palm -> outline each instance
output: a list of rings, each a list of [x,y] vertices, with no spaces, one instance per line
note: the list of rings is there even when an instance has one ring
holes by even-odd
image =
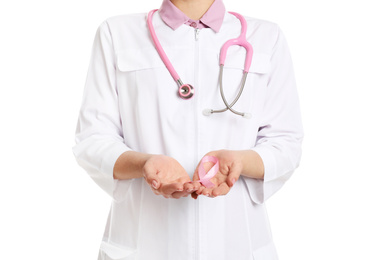
[[[157,170],[157,175],[163,184],[179,183],[183,183],[191,181],[190,177],[189,176],[183,167],[174,159],[170,157],[165,157],[158,161],[157,160],[155,165]]]
[[[242,169],[242,165],[237,157],[236,153],[226,150],[219,150],[221,151],[210,152],[207,156],[214,156],[218,158],[219,162],[219,171],[213,177],[210,181],[214,184],[214,187],[208,188],[201,186],[196,192],[197,195],[194,194],[193,197],[196,197],[201,194],[207,196],[214,197],[227,194],[234,183],[238,178],[240,174]],[[199,176],[198,172],[199,167],[204,167],[206,172],[214,165],[211,163],[206,163],[202,165],[198,165],[198,169],[195,171],[194,181],[199,181]]]
[[[157,187],[153,187],[153,191],[157,194],[168,198],[172,197],[177,198],[188,195],[183,191],[184,187],[184,183],[191,181],[190,177],[182,166],[174,159],[170,157],[161,155],[157,155],[148,160],[144,167],[144,175],[149,184],[151,184],[151,179],[153,179],[158,183]]]

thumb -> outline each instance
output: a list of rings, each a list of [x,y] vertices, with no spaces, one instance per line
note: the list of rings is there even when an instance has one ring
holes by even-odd
[[[198,181],[199,179],[198,168],[199,170],[199,164],[198,167],[195,169],[193,177],[193,181]]]
[[[155,180],[152,180],[151,184],[152,188],[153,188],[157,190],[160,186],[160,182],[159,181],[154,179]]]
[[[227,183],[229,187],[232,187],[234,184],[239,178],[241,174],[241,167],[235,166],[234,163],[230,170],[227,179]]]
[[[152,188],[156,190],[160,188],[161,184],[161,183],[157,175],[157,172],[155,170],[145,169],[144,173],[144,177],[146,181]]]

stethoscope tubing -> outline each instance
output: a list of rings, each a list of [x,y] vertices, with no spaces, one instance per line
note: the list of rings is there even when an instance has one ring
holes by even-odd
[[[229,110],[235,114],[248,118],[251,114],[236,111],[236,110],[232,108],[236,103],[240,97],[243,91],[248,73],[250,68],[253,55],[253,47],[246,39],[247,25],[246,20],[240,14],[233,12],[228,12],[240,19],[241,27],[241,32],[238,38],[228,40],[222,47],[220,51],[220,66],[219,81],[221,97],[226,107],[222,109],[215,110],[211,109],[206,109],[204,112],[205,115],[210,115],[214,113],[221,113]],[[223,71],[227,53],[229,47],[234,45],[238,45],[244,47],[246,50],[246,55],[243,75],[241,80],[239,92],[234,100],[229,104],[226,99],[223,89]],[[154,9],[148,13],[147,20],[147,24],[152,40],[159,55],[174,80],[175,80],[179,87],[179,96],[184,99],[190,99],[194,94],[194,88],[189,84],[183,84],[183,83],[166,54],[159,41],[153,26],[152,20],[153,14],[159,9]]]
[[[161,59],[170,73],[173,78],[176,82],[180,81],[180,78],[178,74],[174,68],[165,52],[160,43],[153,27],[152,20],[153,14],[159,9],[154,9],[148,13],[147,22],[148,28],[150,32],[153,42]]]
[[[237,94],[235,98],[230,104],[228,103],[224,94],[223,85],[223,81],[222,83],[223,77],[223,69],[224,65],[220,65],[219,81],[220,89],[220,93],[223,101],[226,107],[224,109],[214,110],[213,109],[209,112],[214,113],[221,113],[226,111],[229,110],[235,114],[242,116],[245,116],[246,113],[240,112],[237,111],[232,108],[236,103],[239,99],[243,91],[248,73],[249,72],[244,72],[244,73],[241,80],[240,85],[239,93]]]
[[[226,58],[228,48],[234,45],[238,45],[244,47],[246,50],[246,56],[244,68],[244,72],[249,72],[249,70],[251,65],[253,54],[253,48],[251,44],[246,40],[247,24],[245,18],[241,15],[237,13],[233,12],[228,12],[231,14],[235,16],[240,20],[241,26],[241,32],[239,36],[239,37],[232,39],[228,40],[222,47],[220,53],[220,65],[224,65]]]
[[[165,65],[172,77],[176,82],[179,88],[178,93],[179,97],[183,99],[188,99],[192,98],[195,92],[195,91],[192,85],[188,84],[184,84],[177,73],[169,59],[161,45],[159,41],[155,31],[153,27],[152,19],[153,15],[158,9],[154,9],[148,13],[147,20],[148,29],[149,29],[153,42],[158,53],[161,59]]]

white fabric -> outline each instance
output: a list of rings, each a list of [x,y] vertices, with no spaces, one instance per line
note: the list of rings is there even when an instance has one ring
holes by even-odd
[[[190,100],[181,100],[177,94],[178,88],[154,48],[147,29],[145,13],[110,18],[101,25],[96,35],[76,135],[76,145],[73,150],[78,162],[88,172],[95,182],[113,198],[112,205],[99,255],[99,259],[181,260],[185,259],[222,260],[277,259],[273,244],[264,201],[282,187],[299,163],[302,133],[298,99],[289,52],[283,35],[275,24],[246,17],[248,24],[247,38],[254,48],[253,63],[241,98],[234,107],[237,111],[250,112],[253,116],[248,120],[229,112],[207,116],[201,113],[206,108],[219,109],[224,107],[217,86],[219,70],[219,51],[224,42],[239,35],[241,28],[239,20],[227,13],[220,31],[216,33],[210,29],[202,29],[196,41],[194,28],[184,25],[174,31],[163,23],[159,15],[154,15],[153,23],[161,44],[184,83],[193,84],[196,95]],[[212,199],[202,196],[195,200],[190,198],[166,199],[153,193],[143,179],[120,181],[113,179],[113,167],[119,155],[128,150],[171,156],[180,162],[191,177],[198,163],[206,153],[218,149],[253,149],[262,157],[265,167],[265,181],[252,179],[241,176],[228,195]],[[245,49],[233,46],[228,52],[224,75],[225,94],[229,100],[235,97],[241,79],[245,56]]]

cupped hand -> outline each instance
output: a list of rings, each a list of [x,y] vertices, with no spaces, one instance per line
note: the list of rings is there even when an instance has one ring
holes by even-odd
[[[188,174],[178,161],[169,156],[161,155],[154,155],[147,160],[143,168],[143,174],[146,181],[148,183],[155,194],[164,196],[166,198],[179,198],[187,196],[193,192],[193,190],[190,192],[184,189],[184,184],[192,181],[191,180]]]
[[[210,197],[215,197],[225,195],[230,191],[234,184],[239,178],[243,169],[243,160],[242,155],[239,151],[225,150],[220,150],[216,151],[210,152],[204,156],[213,156],[219,159],[219,170],[214,177],[210,181],[215,185],[211,189],[201,185],[192,193],[192,197],[196,199],[198,195],[204,195]],[[214,163],[206,163],[202,166],[200,162],[195,171],[192,183],[199,183],[199,175],[198,173],[199,167],[203,167],[207,171],[213,167]],[[190,189],[193,187],[186,184],[186,189]]]

